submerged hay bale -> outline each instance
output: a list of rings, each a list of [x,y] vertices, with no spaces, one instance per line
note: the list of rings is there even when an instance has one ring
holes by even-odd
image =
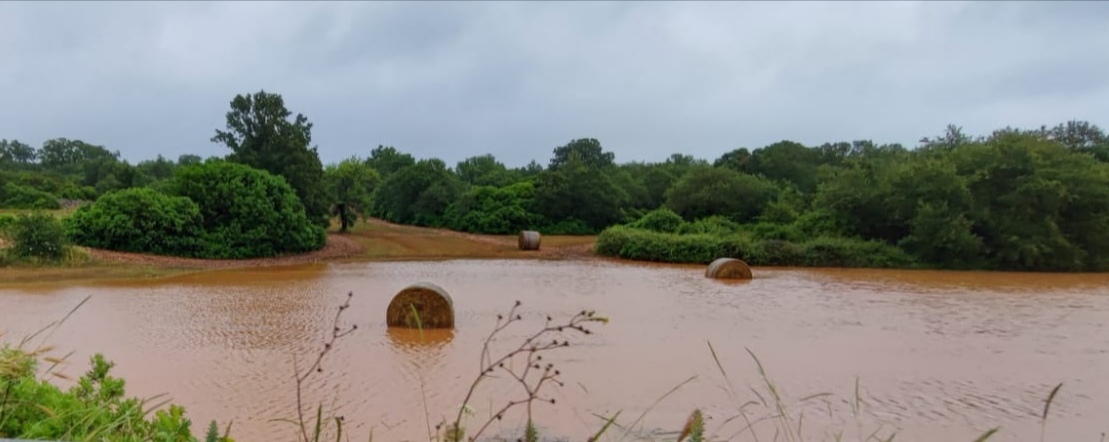
[[[387,308],[387,323],[388,327],[425,328],[454,328],[453,300],[442,288],[430,283],[417,283],[407,287],[394,296]]]
[[[518,246],[520,250],[540,250],[541,235],[536,231],[521,231],[518,238]]]
[[[717,279],[753,279],[751,268],[743,261],[732,258],[719,258],[711,263],[706,270],[706,277]]]

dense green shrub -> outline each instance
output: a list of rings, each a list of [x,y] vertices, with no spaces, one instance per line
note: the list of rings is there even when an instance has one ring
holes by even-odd
[[[15,222],[17,218],[13,215],[9,214],[0,214],[0,238],[5,237],[8,231]]]
[[[545,224],[539,231],[547,235],[592,235],[596,233],[596,230],[589,226],[583,221],[575,219],[565,219],[557,222]]]
[[[741,230],[741,226],[737,223],[723,216],[717,215],[704,218],[682,224],[676,233],[685,234],[698,234],[727,235],[735,233]]]
[[[188,198],[167,195],[149,188],[133,188],[108,193],[97,200],[94,204],[80,208],[64,221],[68,236],[75,242],[84,246],[122,251],[181,256],[203,256],[202,230],[203,220],[198,206]]]
[[[868,241],[845,238],[820,237],[802,244],[803,265],[829,267],[909,267],[914,260],[899,248],[875,241]]]
[[[0,190],[0,207],[20,209],[56,209],[60,208],[57,197],[49,193],[34,188],[18,185],[13,182],[7,182]]]
[[[803,265],[805,261],[805,252],[802,246],[796,243],[787,241],[771,239],[760,241],[754,244],[754,248],[751,253],[754,257],[749,260],[752,262],[757,262],[761,265],[772,266],[796,266]]]
[[[805,236],[800,229],[792,225],[786,224],[759,223],[750,227],[751,233],[757,238],[765,240],[778,240],[794,242],[800,242],[805,240]]]
[[[450,205],[445,215],[448,227],[455,230],[476,233],[503,234],[513,234],[523,230],[532,230],[539,227],[542,217],[527,210],[534,196],[534,185],[530,182],[522,182],[501,188],[490,186],[474,186],[469,189],[456,201]]]
[[[707,264],[716,258],[727,257],[741,259],[753,265],[852,267],[909,267],[914,261],[905,253],[896,247],[876,242],[841,238],[819,238],[801,243],[797,243],[775,239],[763,240],[754,240],[743,234],[720,236],[708,234],[674,234],[657,232],[625,226],[615,226],[603,231],[599,236],[594,250],[599,254],[633,260]]]
[[[685,223],[684,219],[675,212],[667,208],[659,208],[645,214],[637,220],[629,224],[629,227],[665,233],[676,233]]]
[[[326,241],[326,231],[309,220],[302,205],[290,186],[281,177],[244,165],[213,159],[204,162],[181,167],[176,172],[171,188],[174,194],[189,198],[198,206],[203,222],[203,256],[211,258],[247,258],[273,256],[288,253],[300,253],[322,248]]]
[[[7,229],[7,236],[11,243],[6,249],[6,255],[16,260],[26,260],[52,262],[60,261],[65,257],[69,249],[63,226],[59,220],[50,214],[36,211],[32,213],[20,213]]]

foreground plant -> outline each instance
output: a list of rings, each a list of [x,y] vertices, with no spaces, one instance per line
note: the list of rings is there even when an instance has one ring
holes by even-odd
[[[302,371],[295,355],[293,360],[296,386],[296,408],[297,420],[278,419],[278,421],[295,424],[299,431],[298,437],[301,442],[319,442],[323,436],[324,421],[322,404],[317,405],[315,419],[306,419],[303,398],[303,388],[305,383],[313,373],[323,373],[322,363],[324,358],[333,349],[338,340],[351,334],[357,329],[357,325],[353,324],[348,327],[340,327],[340,322],[342,315],[350,306],[350,302],[354,293],[349,291],[346,300],[338,307],[331,326],[330,332],[320,351],[316,356],[312,364]],[[336,432],[335,440],[341,440],[344,418],[340,416],[332,416],[325,420],[334,421]]]
[[[50,363],[43,375],[69,380],[68,376],[53,371],[69,357],[58,358],[45,355],[52,349],[41,345],[31,350],[25,348],[32,338],[53,327],[60,326],[64,319],[54,323],[16,345],[5,344],[0,347],[0,438],[17,438],[33,440],[52,440],[81,441],[104,440],[134,442],[154,440],[168,442],[197,442],[191,431],[191,423],[181,406],[169,404],[169,409],[159,409],[170,401],[153,402],[160,396],[144,399],[126,397],[124,380],[111,376],[110,371],[116,365],[98,353],[90,358],[90,368],[71,388],[64,390],[46,380],[35,377],[42,361]],[[221,437],[214,420],[210,426],[206,442],[233,442],[227,435],[230,426]]]
[[[556,349],[572,347],[566,334],[590,335],[592,331],[585,326],[592,323],[607,323],[608,319],[597,315],[592,311],[581,311],[564,322],[554,323],[551,317],[547,316],[545,325],[514,348],[496,359],[491,356],[490,345],[492,341],[512,324],[522,321],[522,316],[518,313],[521,303],[517,301],[506,315],[498,315],[495,327],[484,342],[479,365],[479,373],[471,384],[454,420],[445,426],[441,422],[435,429],[443,431],[442,439],[449,442],[474,441],[486,431],[493,422],[502,420],[508,411],[519,406],[525,407],[526,413],[525,441],[534,442],[538,440],[538,434],[533,417],[533,405],[537,402],[555,404],[556,400],[542,394],[543,387],[550,385],[562,386],[561,372],[552,362],[543,362],[543,354]],[[501,371],[520,384],[522,392],[520,396],[510,399],[484,422],[475,426],[476,430],[468,436],[462,421],[477,388],[484,381],[491,378],[496,371]],[[512,363],[517,359],[523,359],[523,364]]]

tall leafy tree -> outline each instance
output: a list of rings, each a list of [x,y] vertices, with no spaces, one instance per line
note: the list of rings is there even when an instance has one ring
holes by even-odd
[[[339,163],[327,166],[324,175],[328,193],[333,205],[333,213],[339,217],[341,225],[341,232],[347,232],[357,219],[358,214],[370,208],[372,194],[378,185],[381,179],[378,173],[364,162],[356,158],[349,158]]]
[[[588,138],[574,140],[563,146],[555,148],[553,152],[554,156],[551,160],[549,166],[549,170],[557,170],[571,160],[571,157],[576,157],[578,161],[582,162],[585,167],[596,168],[604,168],[614,165],[615,156],[614,153],[604,151],[598,139]]]
[[[316,149],[312,144],[312,125],[305,116],[299,113],[291,120],[292,113],[287,109],[282,95],[261,91],[250,95],[237,95],[230,103],[231,110],[226,114],[226,130],[217,130],[211,141],[225,144],[233,152],[226,158],[230,161],[261,169],[282,177],[287,181],[303,204],[307,215],[314,223],[326,227],[329,223],[329,206],[323,180],[324,170]]]
[[[398,223],[437,227],[445,225],[444,215],[451,203],[458,199],[462,190],[462,185],[442,160],[434,158],[420,161],[412,165],[405,167],[388,176],[374,192],[370,213],[374,216]]]

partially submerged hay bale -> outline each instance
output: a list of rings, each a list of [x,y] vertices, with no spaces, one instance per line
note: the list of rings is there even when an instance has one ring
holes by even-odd
[[[394,296],[387,308],[387,326],[394,327],[416,328],[421,327],[426,329],[435,328],[454,328],[454,317],[453,302],[450,296],[439,286],[429,283],[417,283],[407,287]]]
[[[711,263],[706,270],[706,277],[716,279],[752,279],[753,277],[751,269],[745,262],[738,259],[730,258],[719,258]]]
[[[518,248],[521,250],[539,250],[540,247],[541,237],[540,233],[536,231],[521,231],[518,238]]]

